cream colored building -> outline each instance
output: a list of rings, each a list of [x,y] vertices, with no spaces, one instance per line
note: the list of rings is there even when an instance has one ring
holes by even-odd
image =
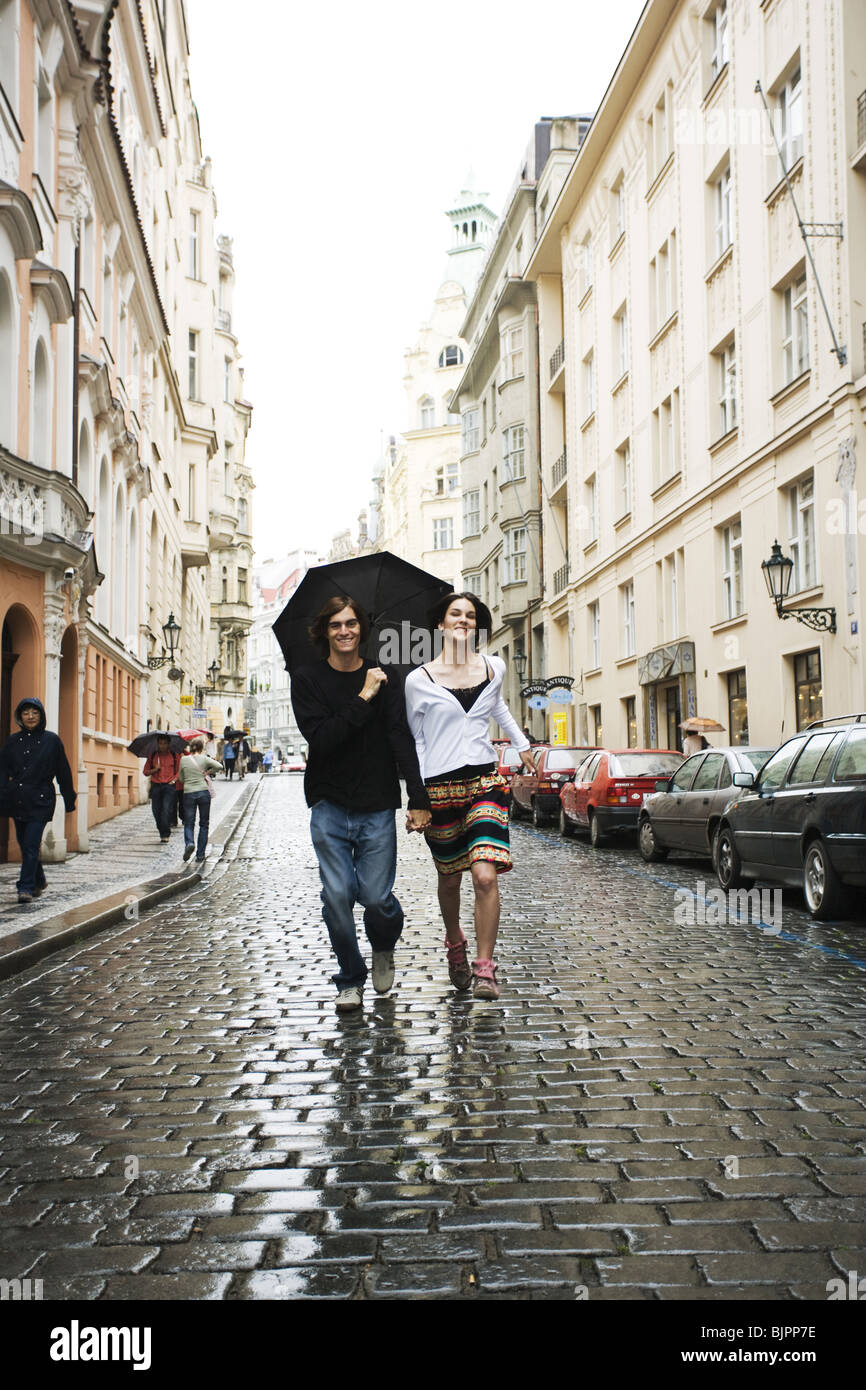
[[[541,462],[547,473],[566,450],[567,463],[545,508],[545,619],[550,663],[577,678],[567,735],[613,745],[679,746],[679,722],[692,712],[718,719],[728,731],[717,739],[770,745],[811,719],[865,708],[861,588],[866,560],[866,506],[857,502],[866,469],[864,343],[866,278],[866,9],[859,0],[712,0],[649,0],[531,258],[527,274],[538,286],[542,363],[563,343],[563,371],[542,383]],[[761,567],[776,539],[794,567],[787,609],[835,609],[836,633],[776,616]],[[762,85],[800,216],[813,233],[806,248],[756,81]]]
[[[445,273],[436,295],[430,319],[421,326],[416,343],[406,351],[404,385],[407,396],[408,426],[399,440],[390,441],[385,451],[384,476],[375,480],[382,498],[378,511],[376,548],[388,550],[461,589],[462,585],[462,510],[460,480],[461,422],[452,398],[463,373],[466,347],[459,334],[468,302],[492,239],[496,219],[484,203],[484,196],[464,187],[448,215],[453,233]]]

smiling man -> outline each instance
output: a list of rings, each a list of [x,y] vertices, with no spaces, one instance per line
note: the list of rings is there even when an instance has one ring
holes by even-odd
[[[414,741],[409,731],[399,676],[361,658],[360,649],[370,630],[363,608],[344,594],[326,601],[309,629],[310,639],[324,659],[293,674],[292,701],[297,723],[309,747],[304,786],[307,802],[311,809],[311,837],[317,857],[322,887],[323,916],[338,963],[336,1008],[341,1012],[361,1008],[367,968],[358,944],[353,912],[356,901],[364,906],[364,925],[372,950],[373,984],[378,993],[388,992],[394,979],[394,948],[403,928],[403,911],[393,891],[396,868],[395,811],[402,805],[398,773],[406,780],[410,823],[417,830],[430,824],[430,802],[420,774]]]

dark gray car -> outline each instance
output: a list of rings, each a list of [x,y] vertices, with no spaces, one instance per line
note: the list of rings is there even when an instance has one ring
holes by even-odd
[[[686,851],[706,856],[711,855],[714,835],[723,811],[735,792],[733,774],[739,772],[756,774],[774,750],[770,748],[729,747],[706,749],[694,754],[683,763],[668,781],[667,788],[648,797],[642,808],[638,823],[638,843],[641,855],[647,863],[664,859],[671,850]]]

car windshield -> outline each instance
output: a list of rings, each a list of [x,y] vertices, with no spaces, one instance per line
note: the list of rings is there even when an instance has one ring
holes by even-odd
[[[771,755],[774,749],[739,749],[737,755],[745,766],[742,770],[747,771],[752,770],[756,775],[761,768]]]
[[[609,761],[609,769],[611,777],[635,777],[670,776],[681,765],[682,759],[678,754],[663,752],[648,752],[611,755]]]
[[[510,747],[503,750],[501,756],[502,763],[507,767],[514,767],[520,764],[520,753],[515,749]]]
[[[572,752],[565,750],[552,750],[548,756],[547,767],[549,771],[566,770],[574,770],[583,758],[583,753],[579,750]]]

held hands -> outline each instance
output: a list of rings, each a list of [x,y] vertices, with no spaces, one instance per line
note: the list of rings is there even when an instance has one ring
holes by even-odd
[[[533,773],[536,771],[535,763],[529,750],[524,750],[519,754],[524,767],[528,772]]]
[[[432,818],[431,811],[419,809],[411,810],[407,810],[406,823],[406,828],[409,833],[415,831],[422,833],[430,826]]]
[[[378,694],[381,687],[388,679],[384,671],[379,667],[372,667],[367,671],[364,684],[359,694],[362,699],[369,701],[373,699]]]

